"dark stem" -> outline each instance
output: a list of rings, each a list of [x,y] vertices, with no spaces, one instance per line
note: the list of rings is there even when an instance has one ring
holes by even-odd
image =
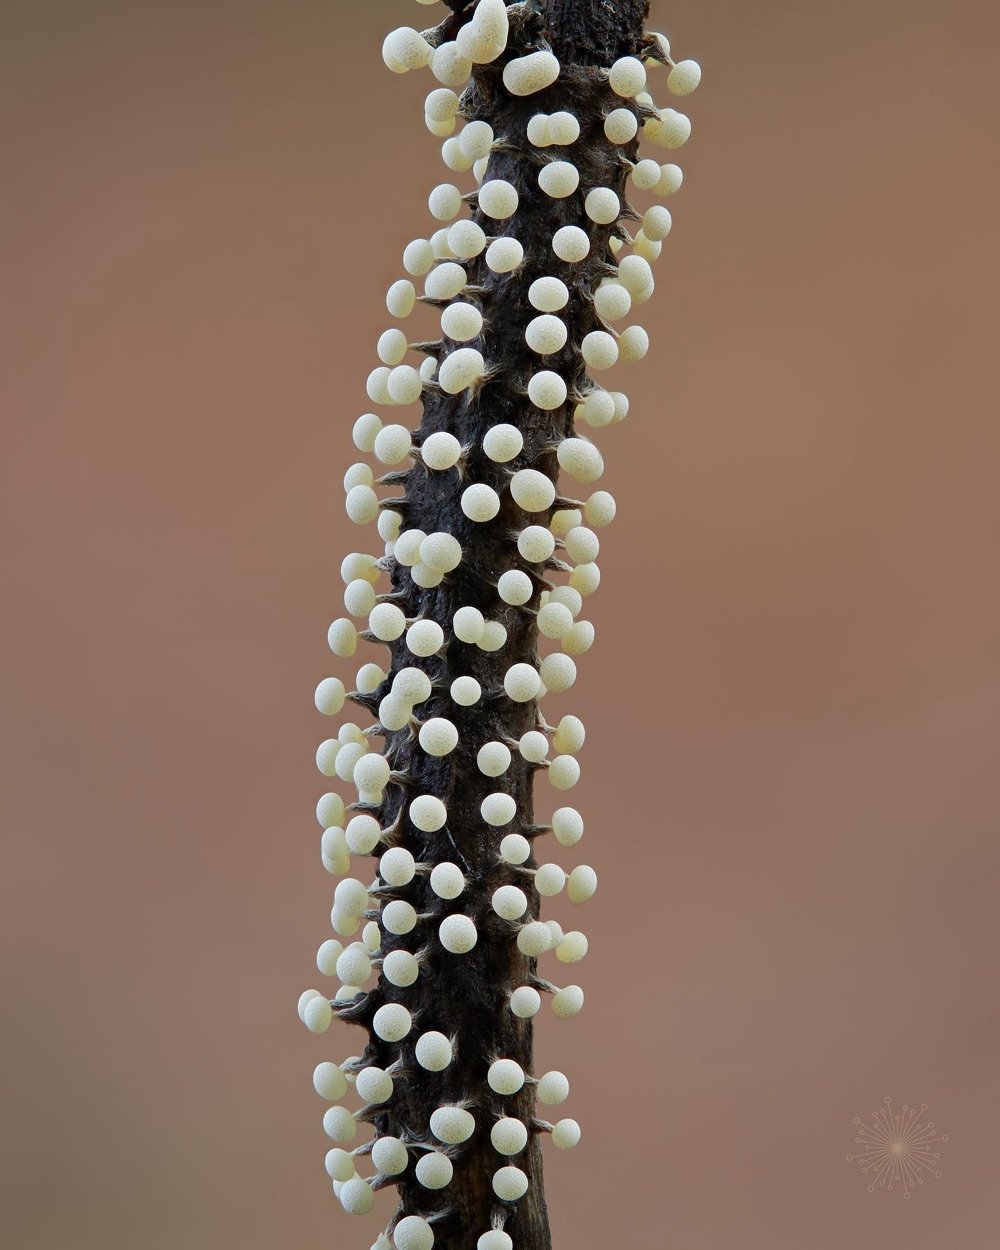
[[[400,1215],[417,1214],[433,1220],[436,1250],[474,1250],[479,1234],[502,1225],[518,1250],[551,1250],[542,1174],[541,1135],[532,1131],[524,1154],[508,1160],[492,1149],[489,1129],[499,1116],[514,1116],[531,1126],[536,1113],[531,1082],[516,1097],[497,1097],[485,1082],[491,1061],[510,1057],[533,1073],[532,1023],[516,1018],[507,1007],[512,988],[531,983],[537,968],[516,948],[516,927],[494,916],[489,902],[496,887],[513,881],[529,895],[528,919],[539,915],[539,901],[529,877],[501,860],[498,847],[504,835],[533,826],[533,772],[516,749],[521,734],[543,723],[536,703],[514,704],[503,693],[504,674],[514,662],[539,663],[535,611],[551,569],[526,565],[517,552],[516,534],[528,524],[546,524],[550,515],[525,516],[507,490],[511,470],[534,466],[556,479],[555,447],[573,431],[573,406],[590,386],[579,352],[582,336],[601,325],[593,309],[592,288],[614,269],[609,242],[615,228],[594,226],[583,213],[583,195],[594,186],[612,187],[625,202],[625,180],[636,146],[614,147],[603,136],[603,116],[621,103],[593,70],[639,49],[647,0],[547,0],[512,17],[510,47],[498,63],[477,68],[462,101],[464,116],[489,121],[497,140],[486,177],[510,180],[521,194],[518,215],[502,225],[473,213],[488,234],[512,234],[524,244],[525,264],[515,275],[493,275],[482,257],[467,263],[468,289],[459,297],[477,302],[487,322],[478,346],[493,372],[476,393],[454,397],[428,386],[416,444],[438,429],[452,432],[469,451],[458,468],[432,473],[418,460],[405,476],[404,529],[451,532],[463,545],[463,563],[435,589],[419,589],[406,569],[390,561],[394,596],[409,619],[432,617],[450,639],[441,655],[417,660],[400,641],[392,646],[391,672],[374,696],[358,700],[374,712],[400,668],[421,667],[433,678],[433,697],[419,708],[419,719],[446,715],[459,728],[459,747],[441,760],[424,754],[412,729],[386,734],[386,755],[406,784],[391,785],[378,815],[385,828],[400,818],[398,839],[425,866],[447,860],[457,862],[470,881],[466,893],[450,904],[435,898],[424,874],[396,893],[430,916],[403,938],[384,933],[383,950],[402,948],[425,954],[419,981],[404,990],[385,982],[338,1014],[367,1027],[383,1002],[404,1002],[416,1020],[413,1032],[401,1045],[388,1045],[372,1034],[364,1061],[386,1067],[401,1057],[404,1067],[390,1105],[371,1116],[379,1131],[433,1144],[429,1116],[442,1103],[465,1102],[477,1119],[475,1136],[454,1151],[455,1178],[444,1191],[422,1189],[413,1173],[418,1151],[399,1182]],[[535,314],[526,297],[531,282],[548,273],[562,278],[570,288],[567,348],[541,363],[526,347],[523,328]],[[512,98],[500,85],[503,63],[549,43],[564,69],[556,85],[527,99]],[[568,109],[581,121],[582,137],[571,149],[536,150],[526,141],[526,125],[532,114]],[[459,642],[450,633],[455,611],[470,604],[507,628],[507,645],[493,654]],[[540,367],[557,370],[570,384],[570,401],[556,413],[539,412],[526,398],[527,379]],[[565,200],[550,200],[538,190],[537,171],[550,159],[571,159],[581,171],[580,191]],[[423,1071],[414,1061],[413,1042],[426,1030],[439,1030],[456,1039],[454,1062],[439,1075]],[[436,937],[440,918],[458,910],[476,918],[479,942],[467,956],[449,954]],[[524,450],[510,466],[495,465],[481,451],[484,432],[501,421],[517,426],[524,435]],[[488,482],[502,497],[501,514],[490,524],[474,524],[460,510],[460,493],[469,482]],[[410,798],[425,792],[446,802],[449,822],[439,834],[420,833],[404,814]],[[551,236],[563,225],[583,226],[593,240],[590,257],[579,265],[565,265],[551,252]],[[508,607],[498,599],[496,581],[509,568],[525,568],[535,579],[535,595],[526,608]],[[492,1193],[492,1174],[507,1162],[518,1165],[529,1176],[529,1193],[516,1204],[503,1203]],[[511,743],[514,760],[505,776],[492,780],[478,772],[478,748],[493,739]],[[483,797],[500,788],[514,796],[518,813],[511,825],[496,831],[479,814]],[[453,679],[468,673],[481,683],[484,699],[472,708],[457,707],[448,694]],[[458,345],[446,340],[428,347],[443,358]]]

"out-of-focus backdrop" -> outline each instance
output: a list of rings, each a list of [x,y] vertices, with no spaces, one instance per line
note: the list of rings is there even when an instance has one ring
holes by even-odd
[[[634,400],[628,422],[600,435],[621,513],[603,540],[604,587],[589,607],[599,637],[563,707],[589,724],[578,798],[590,828],[578,856],[599,870],[602,888],[582,922],[592,939],[583,1016],[541,1024],[539,1064],[566,1069],[585,1139],[576,1153],[549,1156],[548,1187],[557,1246],[719,1250],[985,1249],[1000,1227],[997,997],[1000,636],[996,269],[998,9],[990,2],[654,0],[654,24],[705,67],[655,301],[641,310],[656,349],[623,380]],[[379,46],[389,27],[434,18],[409,0],[171,0],[4,0],[0,5],[3,614],[1,1240],[19,1250],[229,1250],[368,1245],[381,1220],[350,1222],[329,1193],[312,1065],[357,1050],[351,1029],[311,1038],[294,1015],[327,925],[331,884],[318,863],[315,682],[333,670],[324,631],[340,605],[339,559],[360,540],[344,517],[340,483],[403,244],[429,228],[425,195],[446,173],[420,115],[429,76],[385,72]],[[927,1108],[942,1135],[940,1170],[912,1195],[871,1191],[852,1154],[856,1128],[886,1097]]]

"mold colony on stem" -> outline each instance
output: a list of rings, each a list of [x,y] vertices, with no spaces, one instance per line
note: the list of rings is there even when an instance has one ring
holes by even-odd
[[[350,694],[339,676],[321,680],[314,699],[319,713],[335,718],[350,700],[361,712],[318,747],[317,768],[347,789],[326,792],[317,805],[323,865],[337,880],[331,916],[335,936],[319,946],[317,969],[340,982],[335,994],[310,988],[298,1002],[306,1028],[322,1034],[336,1017],[368,1030],[363,1055],[315,1067],[314,1088],[326,1102],[327,1172],[345,1212],[367,1214],[384,1186],[395,1185],[399,1202],[376,1249],[548,1250],[550,1239],[542,1186],[541,1139],[569,1149],[581,1138],[574,1118],[546,1119],[570,1095],[562,1072],[533,1073],[532,1023],[546,996],[556,1019],[572,1018],[583,1008],[583,989],[565,981],[588,951],[584,933],[541,916],[541,900],[564,894],[572,906],[589,901],[598,886],[592,867],[548,862],[547,843],[571,850],[584,836],[584,819],[561,799],[579,780],[585,726],[572,714],[548,724],[538,700],[570,690],[596,633],[583,608],[600,583],[600,530],[616,516],[615,499],[599,486],[605,462],[591,435],[626,419],[629,399],[591,376],[643,359],[650,342],[640,324],[620,325],[654,294],[653,266],[672,225],[664,200],[681,186],[680,168],[638,153],[640,136],[667,150],[683,145],[691,128],[683,113],[654,105],[648,86],[688,95],[701,78],[696,62],[673,63],[665,37],[643,34],[644,0],[566,5],[479,0],[424,33],[405,27],[386,37],[382,56],[392,72],[429,71],[435,80],[424,117],[451,174],[469,177],[465,192],[448,176],[428,197],[432,230],[403,249],[404,277],[391,284],[385,302],[393,323],[380,337],[367,391],[375,409],[354,422],[354,444],[365,456],[344,477],[347,516],[361,526],[376,525],[382,551],[350,553],[341,566],[346,614],[328,629],[329,648],[345,662],[374,643],[385,658],[360,665]],[[536,822],[532,799],[536,773],[554,812]],[[409,320],[431,314],[439,329],[421,340]],[[641,215],[628,201],[635,192],[654,198]],[[419,405],[419,423],[394,417]]]

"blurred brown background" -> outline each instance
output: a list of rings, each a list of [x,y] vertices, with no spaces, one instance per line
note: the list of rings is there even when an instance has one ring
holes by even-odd
[[[996,268],[997,6],[988,2],[654,0],[655,22],[706,68],[656,300],[643,311],[657,351],[626,378],[634,415],[601,437],[621,514],[605,539],[605,587],[592,604],[600,637],[564,707],[589,722],[579,800],[591,830],[580,850],[603,880],[589,915],[588,1009],[575,1024],[544,1020],[539,1063],[568,1071],[585,1143],[549,1160],[548,1185],[557,1245],[682,1250],[992,1247],[998,1230],[997,719],[1000,706]],[[215,1250],[368,1245],[379,1220],[351,1224],[328,1192],[312,1065],[357,1049],[350,1029],[311,1039],[294,1018],[297,992],[311,983],[332,887],[318,863],[312,686],[332,670],[324,629],[339,607],[339,559],[359,539],[343,516],[340,483],[401,246],[428,227],[425,193],[445,175],[418,113],[426,76],[390,77],[378,53],[386,29],[430,16],[409,0],[170,0],[1,0],[0,5],[3,257],[3,908],[2,1237],[19,1250]],[[872,1192],[853,1163],[853,1116],[867,1117],[883,1098],[922,1103],[943,1133],[942,1172],[913,1196]]]

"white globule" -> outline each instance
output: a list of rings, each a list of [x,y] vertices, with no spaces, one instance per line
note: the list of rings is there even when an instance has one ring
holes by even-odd
[[[528,603],[535,591],[530,577],[521,570],[510,570],[502,574],[498,582],[498,592],[502,600],[510,606],[522,606]]]
[[[466,954],[474,948],[478,940],[478,933],[475,923],[470,917],[460,914],[455,914],[445,918],[438,927],[438,937],[443,947],[451,953],[459,955]]]
[[[521,1169],[513,1166],[508,1166],[498,1170],[493,1176],[493,1190],[501,1200],[509,1202],[517,1201],[527,1192],[529,1184],[527,1176]]]
[[[418,402],[423,388],[423,381],[417,368],[409,365],[398,365],[390,371],[387,383],[387,388],[392,404],[403,406]],[[401,462],[410,452],[410,439],[409,432],[399,425],[385,427],[376,438],[375,455],[385,463],[392,465]],[[390,431],[397,441],[389,445],[384,441]],[[402,429],[406,436],[405,442],[398,442],[400,437],[398,431]],[[385,451],[380,451],[380,440]]]
[[[618,280],[629,292],[634,302],[644,302],[652,292],[655,283],[651,267],[648,261],[641,257],[633,255],[624,258],[619,264]]]
[[[375,413],[364,413],[355,421],[352,431],[352,440],[357,449],[368,454],[373,453],[375,437],[382,426],[381,420]]]
[[[397,1250],[432,1250],[435,1238],[433,1230],[427,1220],[420,1216],[414,1215],[408,1215],[399,1220],[393,1232],[393,1242]]]
[[[482,523],[490,521],[497,516],[500,509],[500,500],[495,490],[491,487],[482,483],[476,483],[466,488],[461,497],[461,505],[463,513],[472,521]]]
[[[586,502],[584,511],[585,519],[594,527],[601,528],[611,523],[615,518],[617,510],[616,502],[613,495],[609,492],[601,490],[593,493]]]
[[[665,197],[675,194],[680,188],[683,182],[683,170],[675,164],[668,163],[661,166],[660,177],[655,188],[656,193]]]
[[[573,627],[573,617],[565,605],[550,602],[541,608],[536,618],[539,630],[543,637],[554,639],[562,638]]]
[[[538,695],[541,683],[538,671],[532,666],[526,663],[518,663],[509,668],[504,677],[504,689],[507,695],[514,703],[528,703]]]
[[[330,716],[339,714],[344,704],[346,697],[346,691],[342,681],[336,678],[326,678],[317,685],[314,696],[314,702],[317,709],[321,714]]]
[[[497,777],[506,772],[510,765],[512,757],[510,749],[504,744],[498,741],[491,741],[482,746],[477,755],[477,767],[484,776]]]
[[[406,627],[406,619],[401,609],[395,604],[381,603],[376,606],[369,615],[368,622],[369,631],[380,641],[389,643],[401,637]]]
[[[466,124],[461,133],[459,140],[463,152],[474,161],[488,156],[494,141],[494,134],[492,128],[486,121],[476,120]]]
[[[578,753],[584,745],[586,740],[586,732],[584,724],[578,717],[571,715],[564,715],[561,720],[553,736],[553,746],[557,751],[572,754]]]
[[[580,986],[571,985],[558,990],[552,997],[552,1012],[558,1018],[570,1018],[576,1015],[581,1011],[584,1004],[584,993]]]
[[[475,64],[486,64],[496,59],[506,49],[509,30],[509,21],[505,0],[480,0],[471,22],[459,32],[459,44],[464,44],[463,49]]]
[[[584,526],[577,525],[565,535],[565,545],[567,553],[572,560],[576,563],[586,562],[596,560],[600,550],[600,541],[594,531]]]
[[[456,342],[467,342],[478,337],[483,327],[483,315],[476,306],[465,302],[457,302],[446,307],[441,314],[441,327],[444,335]]]
[[[536,147],[546,147],[551,145],[553,141],[551,133],[549,114],[539,113],[532,116],[527,123],[526,136],[529,143]]]
[[[609,369],[617,363],[619,355],[619,349],[616,339],[610,334],[599,330],[588,333],[584,338],[581,344],[581,353],[586,364],[593,370],[601,371]]]
[[[495,463],[508,463],[519,455],[523,448],[524,438],[520,431],[513,425],[501,423],[488,430],[483,438],[483,449],[488,458]]]
[[[475,1130],[475,1120],[472,1114],[464,1108],[452,1105],[442,1105],[431,1114],[430,1121],[431,1132],[444,1144],[457,1145],[468,1140]]]
[[[550,355],[561,350],[567,342],[568,332],[566,325],[560,318],[550,314],[543,314],[532,319],[528,324],[525,331],[525,339],[529,347],[539,355]]]
[[[416,871],[414,857],[410,851],[402,847],[393,847],[386,851],[379,860],[379,873],[385,883],[390,886],[396,888],[404,886],[413,880]]]
[[[560,893],[564,887],[566,880],[566,874],[558,865],[549,863],[541,865],[536,869],[534,878],[535,888],[541,897],[554,897]]]
[[[437,797],[429,795],[419,795],[411,801],[409,809],[409,818],[415,827],[424,832],[435,832],[445,825],[447,818],[447,810],[444,803]]]
[[[391,984],[403,988],[407,987],[415,983],[419,975],[419,964],[416,958],[412,953],[402,950],[395,950],[387,954],[383,962],[382,973]]]
[[[552,85],[559,78],[560,64],[558,60],[551,52],[539,51],[510,60],[503,70],[503,84],[511,95],[522,97],[534,94]]]
[[[460,190],[454,184],[444,183],[436,186],[430,193],[428,199],[428,207],[432,216],[439,221],[450,221],[457,217],[462,207],[462,196]]]
[[[441,626],[432,620],[422,620],[411,625],[406,632],[406,646],[411,653],[419,657],[428,657],[437,653],[444,644],[444,635]]]
[[[468,155],[463,147],[459,136],[453,136],[446,139],[442,146],[441,153],[443,162],[451,171],[461,173],[468,172],[474,164],[474,158]]]
[[[646,70],[644,64],[638,58],[627,56],[619,59],[612,65],[608,72],[608,84],[614,93],[624,98],[632,98],[644,89],[646,82]]]
[[[577,677],[577,666],[570,656],[558,652],[554,652],[544,657],[541,661],[539,667],[540,678],[548,691],[555,693],[564,692],[572,687]]]
[[[585,210],[589,218],[597,224],[608,225],[617,220],[621,210],[621,203],[618,195],[614,190],[604,187],[599,187],[591,190],[587,195],[585,201]]]
[[[438,379],[442,389],[447,393],[453,395],[471,387],[484,377],[486,370],[485,362],[481,353],[474,348],[459,348],[446,357],[440,365]]]
[[[346,1095],[348,1088],[348,1082],[339,1066],[331,1062],[322,1062],[315,1067],[313,1075],[313,1086],[319,1096],[328,1101],[335,1102]]]
[[[349,518],[353,523],[361,525],[373,523],[376,519],[378,514],[378,498],[371,486],[357,485],[347,492],[345,503],[345,509]]]
[[[661,205],[654,205],[647,210],[643,217],[642,224],[642,230],[646,237],[654,241],[660,241],[666,238],[672,227],[672,216],[668,209]]]
[[[484,820],[493,827],[501,827],[513,820],[516,813],[516,802],[512,796],[501,792],[494,792],[484,798],[480,806],[481,814]]]
[[[493,179],[483,183],[479,189],[478,198],[479,208],[484,215],[494,220],[506,220],[516,213],[519,203],[519,195],[512,183],[502,179]]]
[[[661,174],[660,166],[656,161],[647,158],[639,161],[632,167],[629,175],[630,179],[637,189],[645,191],[653,190],[659,181]]]
[[[535,958],[549,951],[552,945],[550,928],[544,923],[539,921],[530,921],[519,930],[516,941],[518,949],[521,953],[530,958]]]
[[[570,847],[577,844],[584,835],[584,823],[578,811],[571,807],[562,807],[553,814],[551,822],[553,833],[560,845]]]
[[[439,471],[447,470],[457,464],[461,456],[461,446],[454,436],[446,432],[435,432],[426,438],[420,449],[421,457],[428,468]]]
[[[700,83],[702,75],[701,67],[697,61],[690,59],[675,63],[667,78],[667,86],[669,91],[676,96],[685,96],[692,93]]]
[[[453,1177],[454,1167],[448,1156],[440,1152],[434,1151],[424,1154],[418,1161],[415,1168],[416,1179],[423,1187],[432,1190],[440,1190],[450,1184]]]
[[[555,487],[551,479],[539,471],[532,469],[523,469],[516,472],[511,479],[510,490],[515,503],[526,512],[531,513],[543,512],[550,508],[555,498]]]
[[[338,1181],[342,1184],[352,1179],[356,1174],[356,1170],[353,1157],[350,1153],[340,1148],[333,1148],[326,1153],[325,1166],[327,1173],[332,1180]]]
[[[382,910],[381,919],[382,924],[386,931],[398,936],[402,936],[412,931],[417,922],[417,915],[413,905],[404,900],[396,899],[386,904]]]
[[[513,1241],[509,1234],[501,1230],[493,1229],[484,1233],[478,1238],[476,1250],[513,1250]]]
[[[382,793],[389,783],[391,772],[390,764],[384,756],[374,752],[370,752],[357,762],[354,768],[352,779],[358,789],[367,793]]]
[[[506,627],[498,620],[489,620],[485,623],[483,635],[478,645],[484,651],[492,653],[500,650],[506,645],[507,637]]]
[[[556,947],[556,958],[562,963],[573,963],[580,962],[587,954],[589,947],[588,940],[582,932],[574,931],[566,934]]]
[[[393,73],[402,73],[425,67],[430,63],[433,51],[429,44],[414,28],[400,27],[387,35],[383,43],[382,52],[384,63]]]
[[[485,620],[481,611],[473,606],[464,606],[456,611],[453,617],[452,626],[455,637],[461,642],[472,645],[478,644],[482,637],[485,627]]]
[[[588,865],[578,865],[570,874],[567,884],[567,895],[571,902],[579,904],[588,901],[596,893],[598,882],[597,875],[593,868]]]
[[[600,569],[596,563],[577,565],[570,577],[570,585],[583,596],[595,593],[600,584]]]
[[[548,119],[550,141],[552,145],[561,146],[571,146],[579,139],[581,132],[581,126],[575,115],[567,111],[563,110],[550,115]]]
[[[517,865],[524,864],[531,855],[531,844],[522,834],[506,834],[500,844],[500,855],[505,862]]]
[[[611,111],[605,118],[604,127],[605,136],[611,143],[620,144],[626,144],[632,141],[638,132],[639,124],[636,115],[630,108],[619,108]]]
[[[412,282],[405,279],[401,279],[392,284],[388,290],[386,297],[386,306],[391,315],[401,319],[408,317],[413,310],[416,298],[416,293]]]
[[[540,763],[544,761],[548,752],[548,740],[543,732],[536,730],[531,730],[524,733],[519,741],[519,751],[523,759],[530,763]]]
[[[643,327],[638,325],[632,325],[623,331],[618,340],[619,358],[623,363],[635,363],[641,360],[647,355],[650,345],[649,335]]]
[[[568,263],[578,263],[582,261],[590,254],[590,240],[586,232],[578,226],[567,225],[558,229],[553,236],[552,243],[553,252],[562,260]]]
[[[429,1031],[421,1035],[417,1040],[415,1047],[415,1056],[419,1065],[427,1071],[439,1072],[445,1070],[453,1060],[453,1047],[449,1038],[439,1031]]]
[[[555,539],[550,529],[540,525],[527,526],[518,536],[517,545],[519,554],[529,563],[543,563],[551,557],[555,548]],[[529,490],[526,484],[522,497],[529,498],[529,502],[537,502],[537,496],[529,495]]]
[[[310,999],[303,1009],[302,1016],[303,1023],[310,1032],[318,1034],[323,1033],[328,1029],[332,1021],[332,1010],[331,1003],[325,998],[321,996]]]
[[[366,1103],[377,1104],[388,1102],[392,1096],[394,1084],[392,1076],[383,1069],[373,1066],[368,1066],[356,1075],[355,1088],[360,1098]]]
[[[377,602],[375,592],[370,582],[364,579],[357,579],[345,588],[344,597],[345,609],[353,616],[366,618]],[[390,514],[384,512],[379,519],[381,524],[382,517]]]
[[[623,319],[631,311],[632,303],[632,297],[626,288],[617,281],[606,281],[600,285],[594,294],[595,308],[599,316],[609,321],[615,321]],[[611,417],[602,424],[609,424],[613,416],[613,409]]]
[[[454,724],[446,718],[436,717],[424,722],[421,726],[418,737],[421,748],[429,755],[439,757],[446,756],[454,750],[458,743],[458,731]]]
[[[532,376],[528,384],[528,395],[532,403],[538,408],[544,411],[553,411],[561,407],[566,401],[568,391],[566,382],[559,374],[551,370],[542,370]],[[374,501],[371,516],[367,518],[373,521],[378,501],[369,487],[359,487],[355,490],[369,491]]]
[[[569,290],[567,286],[561,279],[551,276],[544,276],[533,281],[528,292],[529,301],[534,308],[541,312],[554,313],[565,307],[569,299]]]
[[[523,1086],[525,1081],[525,1075],[523,1069],[516,1061],[504,1058],[497,1060],[491,1064],[487,1074],[487,1082],[493,1091],[503,1096],[510,1096],[517,1093]]]
[[[381,840],[382,832],[378,822],[375,818],[365,813],[360,813],[352,817],[345,831],[345,839],[352,854],[361,855],[366,855],[372,852]]]
[[[572,788],[578,783],[581,773],[580,765],[572,755],[560,755],[552,760],[547,774],[550,784],[559,791],[564,791]]]
[[[455,119],[459,109],[459,98],[455,91],[443,87],[432,90],[425,99],[424,106],[425,116],[433,120],[441,122]]]
[[[331,1140],[342,1143],[353,1141],[357,1134],[357,1124],[352,1113],[344,1106],[332,1106],[324,1113],[323,1122],[324,1132]]]
[[[579,188],[580,176],[576,167],[569,161],[554,161],[542,167],[538,175],[538,184],[542,192],[551,198],[558,199],[568,198]]]
[[[503,274],[511,273],[522,264],[524,257],[523,245],[517,239],[504,237],[494,240],[486,250],[486,264],[494,273]]]
[[[470,676],[462,676],[454,680],[450,688],[451,699],[459,706],[468,707],[474,706],[481,698],[482,690],[480,683]]]
[[[465,888],[466,882],[464,875],[458,866],[450,862],[443,862],[436,865],[432,870],[430,876],[430,883],[432,891],[440,898],[447,900],[451,900],[459,897]]]
[[[569,1118],[561,1119],[552,1129],[552,1143],[559,1149],[567,1149],[575,1147],[581,1139],[581,1130],[577,1121]]]
[[[492,895],[491,904],[495,913],[503,919],[512,921],[520,919],[526,911],[528,906],[528,901],[526,896],[520,888],[512,885],[506,885],[498,888]]]
[[[406,667],[398,671],[393,678],[392,689],[394,693],[414,704],[426,701],[430,696],[433,688],[430,677],[421,669],[414,667]]]
[[[569,1082],[564,1074],[555,1069],[544,1074],[538,1081],[536,1087],[536,1093],[539,1101],[546,1105],[554,1106],[562,1103],[569,1097]]]
[[[479,225],[471,220],[464,219],[454,223],[448,232],[448,243],[455,256],[464,260],[473,259],[482,253],[487,245],[487,238],[485,233]]]
[[[358,987],[363,985],[369,978],[372,972],[372,964],[366,947],[361,943],[353,943],[347,947],[338,960],[336,969],[337,975],[344,984]]]
[[[595,445],[583,439],[577,438],[569,438],[562,441],[557,450],[557,457],[560,468],[576,481],[586,484],[594,483],[602,476],[604,469],[603,457]]]
[[[451,300],[463,291],[467,282],[467,274],[464,268],[454,260],[446,260],[428,274],[424,283],[424,291],[427,298],[437,300]]]
[[[529,1019],[535,1016],[541,1008],[541,997],[537,990],[529,986],[519,986],[510,995],[510,1009],[515,1016],[521,1019]]]
[[[369,1182],[359,1177],[355,1177],[345,1183],[340,1190],[339,1199],[342,1207],[348,1214],[357,1215],[367,1215],[373,1209],[375,1200],[374,1193]]]
[[[686,115],[669,108],[660,111],[657,117],[647,119],[644,125],[644,135],[654,143],[668,149],[676,149],[682,146],[690,136],[692,127],[690,120]]]
[[[372,1027],[377,1036],[386,1042],[391,1043],[399,1042],[408,1035],[412,1026],[412,1018],[407,1008],[401,1004],[395,1003],[388,1003],[379,1008],[375,1013],[372,1023]]]
[[[420,546],[427,535],[421,529],[411,529],[403,532],[398,536],[394,544],[394,557],[397,563],[407,566],[415,565],[420,559]]]
[[[371,1155],[372,1163],[380,1173],[387,1175],[398,1175],[404,1171],[408,1165],[409,1157],[406,1147],[400,1139],[394,1136],[387,1135],[376,1138],[372,1146]]]
[[[491,1130],[491,1143],[497,1152],[506,1156],[511,1156],[522,1152],[527,1144],[528,1136],[527,1128],[523,1122],[515,1118],[505,1117],[496,1121]]]
[[[396,366],[402,361],[408,349],[408,342],[405,334],[397,328],[391,328],[383,333],[380,337],[377,344],[377,354],[384,364],[391,366]],[[409,244],[404,255],[404,267],[408,267],[406,263],[407,255],[413,256],[412,250],[427,242],[422,240]],[[371,484],[370,468],[368,470],[367,483]],[[354,466],[355,470],[359,469],[364,470],[368,466]],[[350,488],[345,478],[345,489]],[[430,264],[425,271],[429,270]],[[352,481],[350,485],[356,484]]]
[[[327,939],[318,948],[316,960],[318,970],[324,975],[333,976],[336,972],[336,962],[344,948],[342,943],[335,939]]]

